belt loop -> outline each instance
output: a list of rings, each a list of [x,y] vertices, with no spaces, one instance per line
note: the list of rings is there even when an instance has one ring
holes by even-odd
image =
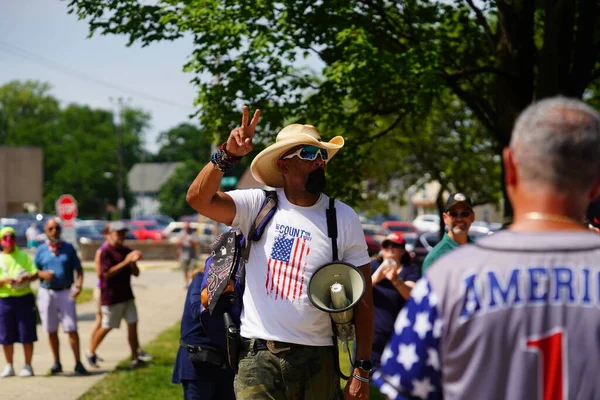
[[[249,350],[253,355],[257,354],[256,345],[256,343],[257,339],[253,338],[251,339],[250,340],[249,346]]]

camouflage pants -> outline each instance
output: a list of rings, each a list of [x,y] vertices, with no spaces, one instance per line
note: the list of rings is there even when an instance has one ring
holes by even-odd
[[[323,347],[313,346],[295,346],[290,350],[274,354],[267,350],[254,351],[254,340],[251,340],[249,350],[245,350],[240,354],[239,369],[234,381],[234,388],[237,400],[337,400],[342,398],[342,392],[340,386],[340,379],[334,357],[338,355],[334,346]]]

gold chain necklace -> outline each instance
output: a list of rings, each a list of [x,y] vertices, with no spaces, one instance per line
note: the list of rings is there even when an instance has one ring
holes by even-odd
[[[535,212],[529,212],[524,215],[524,219],[534,220],[538,220],[558,222],[564,223],[575,224],[583,227],[583,222],[578,221],[569,217],[554,214],[550,214]]]

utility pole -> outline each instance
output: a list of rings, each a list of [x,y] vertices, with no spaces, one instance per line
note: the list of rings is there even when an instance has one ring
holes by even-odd
[[[123,112],[124,104],[125,103],[122,97],[115,98],[110,98],[111,103],[116,104],[117,109],[115,126],[118,140],[117,150],[118,168],[117,180],[118,188],[118,193],[117,206],[119,219],[123,219],[125,207],[124,188],[124,139],[124,126],[125,120]]]

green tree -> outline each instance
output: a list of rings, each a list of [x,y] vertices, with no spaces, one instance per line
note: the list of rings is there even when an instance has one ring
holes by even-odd
[[[185,198],[190,185],[205,163],[194,160],[186,160],[183,165],[177,168],[174,174],[170,178],[160,189],[157,199],[160,203],[160,212],[165,215],[168,215],[176,219],[184,215],[188,215],[197,213],[187,203]]]
[[[0,144],[12,146],[37,146],[42,148],[44,153],[43,165],[44,171],[44,210],[53,213],[55,202],[62,193],[70,193],[77,199],[80,217],[103,217],[106,204],[115,204],[118,194],[116,178],[119,172],[118,166],[119,132],[122,132],[124,171],[129,170],[134,163],[138,161],[143,151],[141,137],[149,125],[150,115],[142,110],[127,108],[123,110],[122,122],[116,127],[113,112],[87,106],[71,104],[61,110],[58,100],[50,94],[50,84],[30,81],[22,82],[14,81],[0,87]]]
[[[160,147],[158,153],[152,158],[156,162],[172,162],[192,160],[206,160],[210,158],[213,138],[204,131],[190,123],[182,123],[164,132],[160,133],[157,141]]]
[[[0,87],[0,145],[35,145],[42,141],[50,141],[56,139],[56,131],[55,126],[60,114],[60,106],[58,101],[50,95],[51,86],[47,83],[32,81],[11,81]]]
[[[447,90],[451,90],[470,110],[486,130],[497,154],[509,142],[511,128],[518,113],[533,100],[558,94],[579,97],[598,79],[598,51],[600,47],[600,8],[595,0],[452,0],[377,0],[279,1],[161,0],[152,5],[136,0],[68,0],[70,11],[89,21],[91,33],[127,35],[130,43],[139,42],[143,45],[192,35],[195,48],[185,69],[196,74],[201,124],[224,137],[238,120],[238,108],[241,101],[265,110],[261,133],[268,138],[285,122],[316,121],[323,132],[328,130],[343,131],[356,155],[365,155],[364,147],[376,139],[393,144],[391,137],[399,132],[394,129],[407,115],[417,115]],[[354,157],[342,169],[368,171],[373,160]],[[335,182],[355,199],[353,182],[345,176]],[[305,66],[307,57],[322,64],[322,70],[315,71]],[[390,121],[388,126],[380,127],[381,120]]]

